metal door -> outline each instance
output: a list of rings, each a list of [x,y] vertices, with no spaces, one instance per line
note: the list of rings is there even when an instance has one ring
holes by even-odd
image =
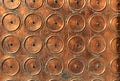
[[[119,76],[120,78],[120,55],[119,57],[120,51],[120,14],[119,16],[120,8],[120,0],[0,0],[0,81],[120,81]]]

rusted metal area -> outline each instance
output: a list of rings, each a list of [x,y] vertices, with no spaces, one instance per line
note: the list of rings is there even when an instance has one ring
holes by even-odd
[[[120,0],[0,0],[0,81],[119,81],[120,73],[120,60],[119,56],[120,50],[120,27],[119,29],[120,23],[119,13],[120,11]]]

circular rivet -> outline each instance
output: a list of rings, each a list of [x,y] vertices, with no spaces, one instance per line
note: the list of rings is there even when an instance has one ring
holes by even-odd
[[[82,74],[85,68],[85,66],[83,60],[82,60],[78,58],[72,58],[68,63],[68,68],[71,73],[77,75]]]
[[[109,0],[109,4],[111,8],[113,11],[118,12],[120,11],[120,1],[118,0]]]
[[[43,0],[25,0],[26,4],[27,4],[28,8],[33,9],[37,9],[41,7],[43,3]]]
[[[99,57],[95,58],[91,60],[90,60],[89,64],[88,68],[89,66],[89,72],[94,75],[100,75],[104,73],[106,68],[106,66],[105,62],[103,58],[97,58]]]
[[[9,36],[5,36],[2,41],[2,46],[3,50],[4,50],[8,53],[15,53],[19,50],[20,46],[20,42],[18,38],[13,35],[7,35]]]
[[[105,19],[102,15],[96,14],[94,15],[90,18],[90,22],[89,22],[91,30],[95,32],[101,32],[105,30],[106,26],[106,20]]]
[[[64,0],[46,0],[46,1],[48,8],[55,10],[57,10],[63,7],[64,4]]]
[[[84,80],[76,78],[73,79],[69,81],[84,81]]]
[[[106,43],[104,38],[100,35],[96,35],[91,38],[90,39],[88,44],[88,48],[89,52],[92,52],[92,54],[96,55],[100,54],[105,51],[106,47]]]
[[[89,4],[92,9],[96,11],[101,11],[105,9],[106,5],[106,1],[102,0],[89,0]]]
[[[72,31],[77,32],[81,32],[85,27],[85,21],[84,17],[78,14],[74,14],[70,16],[67,23],[68,23],[68,25]]]
[[[70,9],[77,11],[82,10],[84,8],[86,1],[84,0],[68,0],[68,2]]]
[[[63,51],[64,45],[64,43],[62,39],[58,36],[50,36],[47,41],[46,44],[46,45],[48,49],[51,53],[61,53],[59,52]]]
[[[31,14],[27,15],[27,16],[24,21],[25,25],[25,26],[27,29],[27,30],[31,31],[35,31],[41,28],[42,24],[42,20],[41,16],[34,14]]]
[[[120,25],[120,22],[118,20],[120,17],[120,16],[117,15],[117,16],[112,17],[111,21],[110,19],[110,29],[115,32],[116,32],[116,33],[120,31],[120,27],[119,29]]]
[[[40,73],[41,69],[41,64],[37,58],[36,58],[30,57],[32,58],[29,58],[25,61],[24,66],[25,71],[26,71],[31,75],[38,75],[36,74]],[[31,80],[30,79],[30,81],[31,81]]]
[[[53,78],[53,79],[48,80],[50,81],[60,81],[60,80]]]
[[[53,32],[58,32],[62,30],[64,26],[64,20],[62,16],[58,14],[53,14],[49,15],[46,21],[46,25],[49,30]]]
[[[94,78],[90,81],[105,81],[101,78]]]
[[[20,25],[20,20],[19,16],[13,13],[8,13],[10,14],[7,14],[3,17],[2,22],[2,23],[6,30],[10,31],[14,31],[18,29]]]
[[[21,2],[21,0],[3,0],[3,4],[4,4],[6,8],[11,9],[15,9],[19,7]]]
[[[68,41],[68,46],[69,50],[73,52],[74,53],[82,53],[85,49],[85,42],[83,38],[84,37],[78,36],[72,36]]]
[[[8,75],[11,75],[12,76],[17,74],[19,70],[19,65],[18,61],[14,58],[7,58],[3,60],[2,65],[2,72]]]
[[[119,61],[120,63],[120,58],[116,57],[112,59],[110,63],[110,69],[112,72],[118,74],[116,73],[120,73],[120,71],[118,70],[120,66]]]
[[[51,58],[47,61],[46,66],[46,68],[47,72],[51,74],[52,75],[59,75],[63,70],[63,64],[62,60],[59,59],[59,58],[53,57],[55,58]]]
[[[119,40],[120,42],[120,37],[116,37],[112,39],[110,43],[110,47],[112,52],[115,53],[120,53],[120,45]]]
[[[42,48],[42,42],[39,36],[33,35],[31,35],[27,37],[26,38],[24,41],[24,46],[27,52],[32,53],[36,53],[40,52],[40,51]]]
[[[114,81],[120,81],[119,77],[118,79],[111,80]]]

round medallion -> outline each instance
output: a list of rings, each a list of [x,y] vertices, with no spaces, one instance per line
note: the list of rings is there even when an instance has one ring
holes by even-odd
[[[19,71],[19,65],[18,61],[14,58],[8,58],[3,60],[1,70],[2,68],[2,72],[8,75],[12,75],[10,76],[16,75]]]
[[[78,11],[83,9],[85,5],[86,1],[84,0],[68,0],[69,7],[73,10]]]
[[[57,10],[63,7],[64,3],[64,0],[46,0],[47,5],[50,9]]]
[[[35,31],[41,28],[42,24],[42,20],[41,16],[40,16],[36,14],[28,14],[30,15],[26,15],[28,16],[26,17],[24,22],[25,24],[25,28],[30,31]]]
[[[106,0],[89,0],[89,4],[92,9],[96,11],[101,11],[105,9],[107,2],[106,4]]]
[[[20,25],[20,19],[18,15],[13,13],[9,13],[5,15],[2,20],[2,23],[6,30],[10,31],[14,31],[18,29]]]
[[[36,74],[40,73],[41,69],[41,64],[37,58],[36,58],[30,57],[32,58],[29,58],[25,61],[24,66],[25,71],[26,71],[31,75],[38,75]],[[30,79],[30,81],[31,81],[31,80]]]
[[[74,14],[70,16],[67,23],[68,23],[68,27],[70,27],[71,31],[78,32],[84,31],[83,30],[85,27],[85,21],[84,17],[78,14]]]
[[[92,37],[91,37],[88,44],[88,48],[89,52],[92,52],[92,54],[97,55],[98,55],[105,51],[106,47],[106,42],[104,38],[100,35],[96,35]]]
[[[113,11],[118,12],[120,11],[120,0],[109,0],[109,4],[111,8]]]
[[[53,32],[58,32],[62,30],[64,26],[64,20],[62,16],[58,14],[53,14],[49,15],[46,21],[46,25],[49,30]]]
[[[119,44],[120,37],[116,37],[112,39],[110,43],[110,47],[112,52],[115,53],[120,53],[120,42]]]
[[[47,41],[46,44],[46,45],[48,49],[51,53],[61,53],[59,52],[63,51],[64,45],[64,43],[62,39],[58,36],[50,36]]]
[[[41,7],[43,3],[43,0],[25,0],[27,6],[31,9],[37,9]]]
[[[76,75],[81,74],[82,74],[85,68],[85,66],[83,60],[82,60],[78,58],[73,58],[69,61],[68,65],[68,69],[71,73]],[[74,81],[74,80],[73,79],[73,81]]]
[[[113,17],[112,18],[110,22],[110,29],[113,31],[117,33],[118,32],[120,32],[120,24],[119,20],[120,16],[118,15],[117,15]]]
[[[4,4],[6,8],[11,9],[15,9],[19,7],[21,2],[21,0],[3,0],[3,4]]]
[[[63,68],[63,65],[62,60],[61,60],[58,58],[54,57],[54,58],[49,59],[46,64],[46,68],[47,72],[53,75],[58,75],[62,72]]]
[[[95,78],[90,81],[105,81],[103,79],[99,78]]]
[[[19,50],[20,46],[20,42],[18,38],[16,36],[12,35],[8,35],[4,37],[2,41],[2,47],[5,52],[10,53],[15,53]]]
[[[116,73],[120,73],[119,66],[120,68],[120,64],[119,61],[120,63],[120,58],[116,57],[112,59],[110,63],[110,68],[112,72],[118,74]]]
[[[88,65],[89,69],[89,72],[94,75],[100,75],[104,73],[106,68],[106,64],[103,58],[98,57],[93,59],[89,62],[89,67]]]
[[[91,30],[95,32],[103,32],[101,31],[105,30],[106,26],[106,22],[104,17],[103,16],[98,14],[94,14],[90,19],[90,24],[89,22]]]
[[[85,42],[83,38],[83,37],[76,35],[78,36],[72,36],[68,41],[68,46],[69,50],[73,52],[74,53],[82,53],[85,49]]]
[[[42,48],[42,42],[39,36],[33,35],[31,35],[27,37],[26,38],[24,41],[24,46],[27,52],[32,53],[38,53]]]
[[[69,81],[84,81],[84,80],[76,78],[73,79]]]

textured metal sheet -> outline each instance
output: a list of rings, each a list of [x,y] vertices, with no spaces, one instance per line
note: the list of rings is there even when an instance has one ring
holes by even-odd
[[[120,0],[0,0],[0,81],[120,81],[119,76],[120,78],[120,59],[119,55],[120,51],[120,39],[119,35],[120,30],[119,25],[120,27],[120,18],[119,14],[120,10]]]

